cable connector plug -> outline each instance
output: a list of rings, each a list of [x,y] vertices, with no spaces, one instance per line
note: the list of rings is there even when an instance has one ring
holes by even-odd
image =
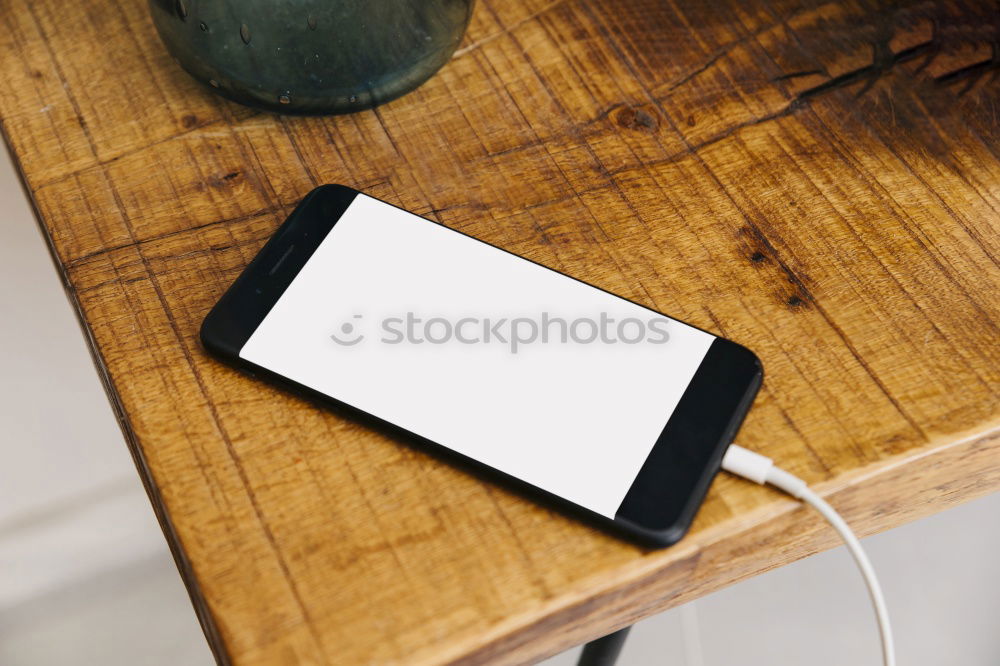
[[[818,511],[840,535],[859,568],[866,585],[874,608],[881,639],[884,666],[895,666],[895,653],[888,610],[874,570],[858,539],[845,521],[827,502],[809,488],[803,480],[777,467],[769,458],[734,444],[729,446],[722,462],[722,468],[728,472],[759,484],[769,484],[810,505]]]
[[[797,477],[775,466],[772,459],[742,447],[734,444],[729,447],[722,462],[722,468],[728,472],[762,485],[770,484],[784,491],[797,499],[802,499],[807,489],[807,484]]]

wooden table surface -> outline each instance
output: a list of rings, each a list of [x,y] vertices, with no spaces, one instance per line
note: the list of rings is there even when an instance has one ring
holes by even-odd
[[[209,360],[196,339],[201,318],[301,197],[318,183],[344,183],[742,343],[762,357],[767,379],[738,439],[811,481],[866,535],[1000,488],[1000,113],[1000,20],[994,3],[917,3],[887,11],[859,2],[647,0],[480,0],[464,44],[441,73],[416,92],[370,113],[314,119],[276,117],[225,102],[187,77],[164,52],[140,0],[0,0],[0,116],[137,463],[216,655],[237,664],[529,662],[838,542],[813,513],[769,490],[720,476],[685,541],[655,553],[616,540]]]

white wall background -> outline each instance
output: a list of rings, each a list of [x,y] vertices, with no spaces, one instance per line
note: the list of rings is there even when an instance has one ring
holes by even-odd
[[[0,147],[0,523],[0,665],[9,666],[80,664],[168,666],[209,664],[213,661],[99,382],[75,316],[70,307],[11,164]],[[841,548],[766,574],[643,622],[634,629],[619,663],[623,666],[658,664],[669,666],[835,666],[879,663],[877,637],[865,590],[846,552]],[[865,542],[885,587],[896,630],[901,666],[996,666],[1000,658],[1000,493],[869,539]],[[575,664],[578,648],[544,662],[548,666]]]

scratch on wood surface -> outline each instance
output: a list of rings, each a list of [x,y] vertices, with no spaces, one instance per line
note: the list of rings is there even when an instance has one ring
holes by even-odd
[[[535,11],[531,14],[519,20],[510,26],[506,26],[500,32],[492,34],[476,42],[456,50],[452,57],[457,58],[461,57],[516,30],[520,27],[536,19],[551,10],[561,5],[566,4],[567,0],[552,0],[550,3]]]
[[[803,5],[786,14],[780,22],[769,24],[737,39],[731,41],[721,46],[703,63],[695,69],[682,76],[674,82],[668,85],[667,92],[672,91],[689,82],[718,63],[720,59],[727,56],[735,48],[742,45],[755,38],[783,25],[785,21],[790,20],[808,10]]]
[[[968,2],[965,11],[952,11],[944,3],[918,2],[847,15],[836,29],[807,29],[798,44],[820,63],[828,54],[847,47],[853,40],[838,36],[852,32],[857,35],[853,41],[866,41],[871,51],[871,62],[866,66],[850,70],[799,94],[803,98],[864,81],[858,96],[868,92],[878,80],[900,65],[921,57],[922,61],[910,76],[927,75],[933,63],[947,54],[950,62],[943,71],[930,74],[932,81],[944,87],[968,79],[968,83],[959,90],[956,96],[961,97],[989,72],[995,77],[1000,68],[1000,5],[993,12]],[[989,58],[970,63],[960,56],[961,51],[979,44],[986,45],[991,53]],[[810,74],[826,73],[826,68],[790,72],[775,77],[775,81],[786,80]],[[924,30],[924,25],[930,25],[929,39]],[[896,43],[908,45],[893,50]],[[913,36],[924,40],[914,44]]]

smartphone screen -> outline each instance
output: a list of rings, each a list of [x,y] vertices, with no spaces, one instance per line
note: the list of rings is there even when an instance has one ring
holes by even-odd
[[[356,195],[239,350],[239,358],[376,417],[612,520],[717,337],[363,194]]]

